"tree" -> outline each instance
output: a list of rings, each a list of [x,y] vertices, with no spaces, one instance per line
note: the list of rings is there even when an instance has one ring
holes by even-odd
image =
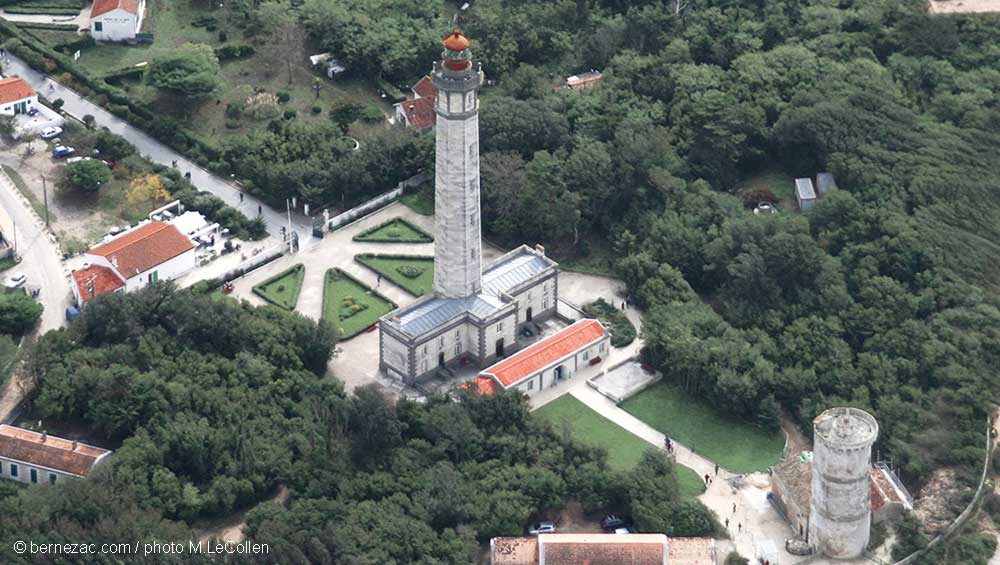
[[[71,187],[84,192],[96,192],[104,184],[111,180],[112,174],[110,168],[101,161],[93,159],[73,163],[67,166],[67,182]]]
[[[171,196],[164,184],[161,176],[156,174],[150,174],[134,178],[129,186],[129,189],[126,195],[126,200],[133,206],[139,203],[147,202],[151,204],[155,207],[169,201]]]
[[[174,94],[189,96],[202,96],[212,93],[221,83],[219,61],[210,45],[186,43],[177,49],[152,61],[147,72],[147,81],[152,85]]]
[[[28,331],[40,318],[44,307],[23,291],[0,294],[0,332],[13,335],[20,335]]]

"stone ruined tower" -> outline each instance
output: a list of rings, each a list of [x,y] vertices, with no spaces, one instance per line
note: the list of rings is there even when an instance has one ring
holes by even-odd
[[[869,541],[871,518],[870,483],[871,447],[878,435],[878,424],[871,414],[855,408],[840,407],[827,410],[814,419],[814,455],[812,466],[809,535],[809,543],[817,553],[836,559],[854,559],[862,555]]]
[[[449,298],[463,298],[479,292],[481,287],[480,178],[479,168],[478,91],[483,81],[483,74],[478,63],[471,62],[470,41],[456,30],[443,41],[442,60],[433,64],[432,81],[437,91],[436,105],[435,250],[434,293],[438,296]]]

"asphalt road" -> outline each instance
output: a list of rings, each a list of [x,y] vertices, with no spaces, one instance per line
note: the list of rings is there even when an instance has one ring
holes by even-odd
[[[88,114],[94,116],[95,123],[126,139],[136,147],[138,151],[152,161],[169,167],[176,160],[179,171],[191,173],[191,182],[198,188],[212,193],[250,217],[260,214],[265,220],[270,237],[279,237],[280,227],[288,225],[286,210],[275,210],[247,193],[241,202],[239,188],[233,183],[209,172],[127,122],[92,103],[74,91],[59,84],[33,69],[20,59],[8,53],[9,62],[4,67],[4,73],[8,76],[20,76],[49,100],[60,98],[64,100],[63,111],[78,119]],[[313,243],[311,219],[293,211],[291,218],[292,229],[298,232],[301,247],[307,247]]]

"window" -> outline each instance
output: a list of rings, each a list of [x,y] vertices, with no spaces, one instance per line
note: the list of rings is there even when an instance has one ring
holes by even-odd
[[[456,342],[454,349],[454,355],[458,357],[461,353],[461,346],[460,342]]]
[[[421,371],[422,373],[427,371],[427,361],[425,360],[424,359],[421,363]]]
[[[460,331],[456,331],[455,338],[455,342],[459,342],[461,338],[460,337]]]
[[[50,484],[55,484],[57,477],[54,473],[49,473],[48,478]]]
[[[503,331],[503,323],[502,321],[497,325],[496,330],[498,333]]]
[[[544,297],[542,303],[542,309],[544,310],[548,308],[548,302],[547,297]]]
[[[426,344],[423,348],[423,355],[426,355],[428,352],[428,347]]]
[[[102,32],[103,30],[103,23],[99,21],[98,22],[94,22],[94,31],[98,32]]]
[[[585,361],[589,360],[589,350],[585,351],[584,350],[583,359]]]
[[[30,479],[31,483],[37,483],[38,481],[38,475],[37,470],[32,468],[31,470],[30,468]]]
[[[18,465],[12,463],[11,465],[10,463],[10,476],[13,477],[18,477],[19,475],[19,470]]]
[[[599,347],[599,351],[603,353],[605,350],[606,343],[602,341]]]
[[[528,382],[527,390],[533,390],[534,388],[534,381],[533,379]]]
[[[443,335],[439,337],[439,348],[442,349],[444,348],[444,343],[445,339]]]

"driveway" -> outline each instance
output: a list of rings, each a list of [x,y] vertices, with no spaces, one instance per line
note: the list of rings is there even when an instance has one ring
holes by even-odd
[[[23,60],[8,54],[9,63],[5,68],[6,76],[20,76],[39,92],[51,100],[59,98],[64,100],[63,111],[81,121],[84,115],[94,115],[95,123],[126,139],[151,161],[167,166],[176,161],[179,171],[191,173],[191,182],[198,188],[212,193],[250,217],[257,216],[259,210],[264,219],[271,237],[276,237],[281,227],[288,224],[287,211],[273,209],[247,193],[241,201],[241,190],[234,184],[205,170],[179,153],[123,120],[87,100],[74,91],[57,83],[27,65]],[[291,216],[292,229],[299,233],[301,247],[307,247],[315,241],[311,236],[312,223],[310,218],[294,212]]]

